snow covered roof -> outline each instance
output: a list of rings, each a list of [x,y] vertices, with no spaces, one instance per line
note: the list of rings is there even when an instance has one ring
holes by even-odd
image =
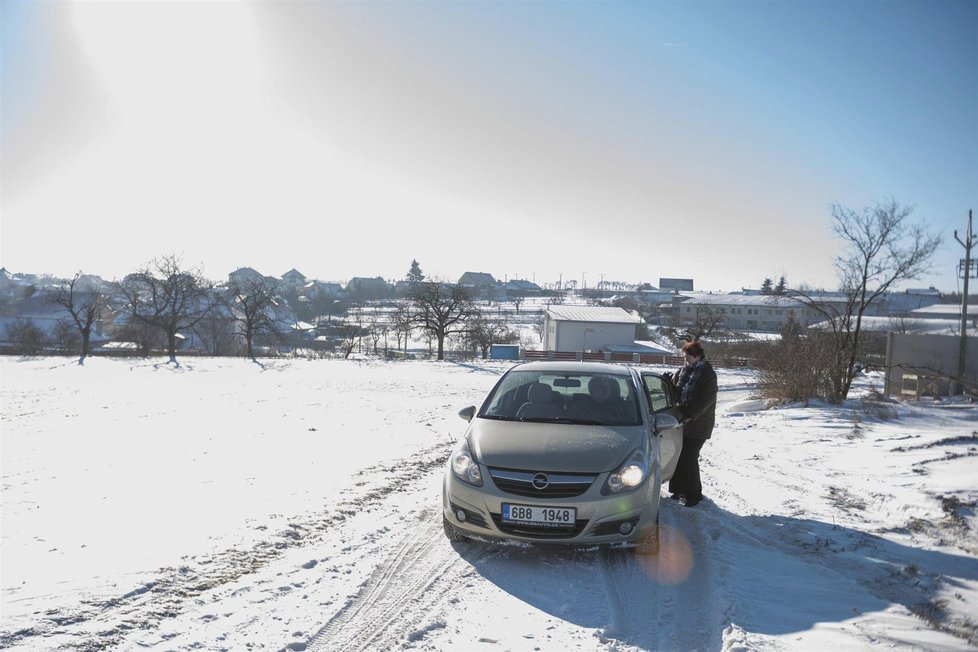
[[[910,314],[916,317],[920,317],[931,316],[945,319],[952,318],[960,319],[962,306],[959,304],[936,304],[919,308],[910,311]],[[968,316],[978,316],[978,305],[972,304],[968,304]]]
[[[536,283],[523,279],[512,279],[506,283],[506,288],[510,289],[526,291],[537,291],[541,289]]]
[[[109,341],[98,348],[110,351],[113,350],[138,350],[138,344],[134,342],[124,341]]]
[[[630,313],[619,307],[575,306],[561,306],[550,306],[546,313],[553,319],[559,321],[597,322],[610,323],[641,323],[641,318]]]
[[[680,294],[688,299],[683,303],[698,304],[723,305],[736,305],[792,307],[803,307],[803,303],[799,300],[783,295],[761,295],[696,293],[684,292]]]
[[[491,274],[482,272],[465,272],[459,279],[458,284],[465,286],[491,286],[496,284],[496,281]]]
[[[238,279],[247,280],[251,281],[252,280],[256,281],[262,279],[263,277],[258,271],[250,267],[241,267],[228,274],[229,281],[234,281]]]
[[[924,295],[935,296],[941,296],[941,292],[932,286],[927,288],[908,288],[904,290],[904,294]]]
[[[905,319],[889,316],[863,316],[861,324],[861,329],[866,332],[873,332],[882,333],[906,331],[911,334],[950,335],[959,335],[960,323],[945,319],[935,318],[913,317]],[[813,329],[828,329],[830,322],[826,320],[809,326]],[[978,335],[978,329],[975,329],[973,324],[969,324],[969,336]]]
[[[604,347],[607,350],[614,353],[647,353],[657,355],[665,355],[669,356],[674,355],[678,352],[673,349],[666,349],[653,342],[645,341],[636,341],[630,344],[611,344]]]

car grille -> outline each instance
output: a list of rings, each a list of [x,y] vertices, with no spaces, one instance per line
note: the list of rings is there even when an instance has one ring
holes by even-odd
[[[500,514],[492,512],[491,516],[494,523],[499,530],[507,534],[537,538],[555,539],[566,538],[571,538],[580,534],[588,523],[588,519],[578,519],[572,528],[559,528],[521,524],[504,523]]]
[[[589,474],[541,473],[494,468],[490,468],[489,473],[498,489],[511,494],[529,497],[562,498],[581,496],[593,483],[597,475]]]

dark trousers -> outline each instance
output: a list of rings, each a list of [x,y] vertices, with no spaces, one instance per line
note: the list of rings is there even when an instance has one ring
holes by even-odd
[[[684,437],[681,451],[674,474],[669,482],[669,491],[674,494],[681,494],[685,496],[687,502],[698,502],[702,497],[702,487],[699,468],[699,453],[707,439]]]

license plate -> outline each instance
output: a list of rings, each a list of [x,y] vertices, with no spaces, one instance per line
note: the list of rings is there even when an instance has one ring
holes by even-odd
[[[544,506],[533,506],[502,503],[502,521],[509,523],[529,524],[548,527],[574,527],[576,519],[576,508]]]

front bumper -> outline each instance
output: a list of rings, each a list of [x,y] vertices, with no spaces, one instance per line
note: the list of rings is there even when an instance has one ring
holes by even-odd
[[[463,534],[476,537],[533,543],[545,543],[575,545],[587,545],[628,542],[642,539],[652,531],[657,520],[660,489],[658,472],[633,491],[618,494],[602,495],[601,490],[608,476],[607,472],[599,474],[586,491],[578,496],[567,498],[533,497],[505,492],[498,488],[486,467],[480,464],[484,486],[477,487],[457,479],[451,470],[450,461],[444,475],[443,498],[444,516],[452,526]],[[508,524],[502,521],[502,506],[503,502],[521,505],[575,508],[577,520],[572,528],[552,528],[528,525]]]

